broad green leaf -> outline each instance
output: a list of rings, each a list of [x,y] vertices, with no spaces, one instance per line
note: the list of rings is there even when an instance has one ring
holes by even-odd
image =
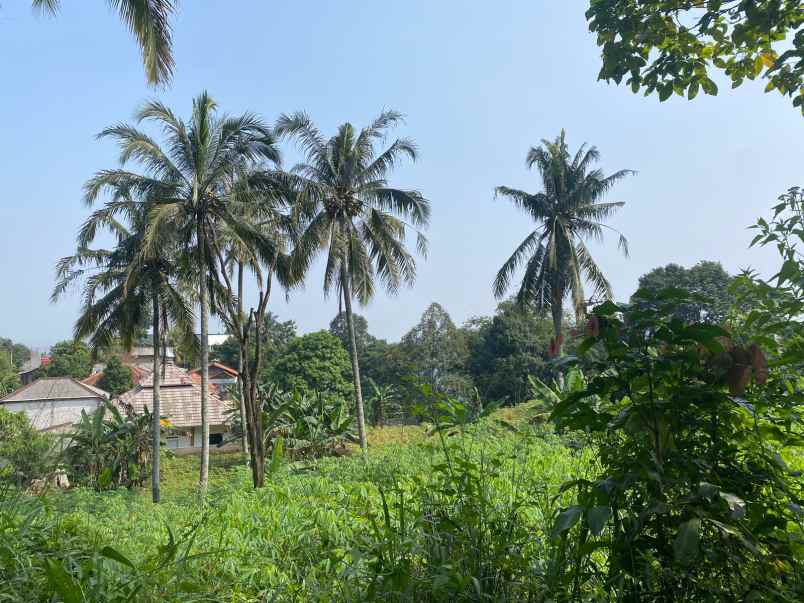
[[[559,536],[573,527],[579,521],[584,509],[580,506],[571,506],[559,514],[554,525],[553,530],[554,536]]]
[[[284,443],[284,438],[278,437],[274,442],[271,459],[271,462],[269,468],[269,473],[274,474],[279,470],[281,464],[281,460],[283,455]]]
[[[607,506],[598,506],[587,509],[587,521],[590,531],[596,536],[601,534],[610,516],[611,512],[610,508]]]
[[[699,545],[700,519],[695,518],[683,523],[680,527],[673,544],[674,553],[677,561],[683,564],[688,564],[695,560],[699,551]]]
[[[83,599],[83,594],[79,585],[73,577],[69,574],[61,563],[51,559],[46,559],[46,571],[48,583],[65,603],[82,603]]]
[[[733,494],[725,492],[720,492],[719,495],[728,505],[733,519],[740,519],[744,517],[746,513],[746,503],[740,498]]]

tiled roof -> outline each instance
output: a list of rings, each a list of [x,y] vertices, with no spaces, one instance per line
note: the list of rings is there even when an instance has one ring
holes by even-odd
[[[21,388],[4,398],[0,399],[0,403],[42,401],[50,400],[91,399],[95,398],[108,399],[110,394],[98,388],[69,377],[50,377],[39,379]]]
[[[160,388],[160,399],[161,415],[167,418],[174,427],[201,426],[201,389],[188,372],[169,362],[164,368]],[[144,408],[151,409],[153,400],[153,375],[149,372],[135,388],[119,397],[119,404],[132,407],[135,412],[143,412]],[[210,388],[208,396],[208,413],[210,425],[220,425],[226,422],[226,411],[230,408],[229,403],[225,402]]]
[[[238,371],[227,366],[221,363],[215,362],[211,362],[208,366],[211,373],[213,369],[217,369],[224,372],[230,376],[234,378],[238,378]],[[192,370],[191,373],[200,375],[201,369],[200,367]]]

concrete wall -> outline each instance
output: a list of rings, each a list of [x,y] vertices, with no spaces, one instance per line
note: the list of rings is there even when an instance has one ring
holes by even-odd
[[[34,427],[39,430],[46,430],[60,425],[76,423],[80,420],[82,409],[90,414],[96,410],[101,403],[99,399],[70,399],[66,400],[53,400],[37,402],[11,402],[1,405],[6,410],[25,413]]]

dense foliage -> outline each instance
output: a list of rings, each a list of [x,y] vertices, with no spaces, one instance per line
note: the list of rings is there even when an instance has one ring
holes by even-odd
[[[308,394],[318,393],[350,400],[353,392],[350,383],[350,365],[348,355],[338,339],[325,330],[301,336],[291,341],[284,352],[275,362],[272,369],[272,382],[285,391],[295,391]]]
[[[136,493],[79,490],[52,498],[49,505],[16,501],[0,495],[0,527],[8,555],[0,555],[0,597],[44,600],[70,592],[78,593],[76,601],[238,601],[271,600],[279,602],[324,601],[516,601],[548,594],[545,578],[551,552],[545,527],[558,510],[554,498],[562,482],[594,461],[591,452],[570,450],[554,437],[535,431],[522,422],[519,435],[496,429],[491,419],[440,441],[414,426],[373,431],[369,455],[281,464],[261,490],[252,490],[246,467],[224,468],[228,457],[213,457],[210,491],[215,504],[201,504],[191,492],[197,470],[197,458],[188,457],[165,460],[164,502],[156,507]]]
[[[50,362],[40,369],[43,375],[49,377],[60,377],[65,376],[80,380],[87,378],[91,373],[93,365],[92,352],[86,344],[79,340],[70,340],[57,343],[50,350]]]
[[[131,488],[142,485],[147,477],[149,461],[152,457],[151,438],[151,415],[146,408],[142,414],[122,413],[115,404],[106,403],[90,415],[84,411],[72,434],[68,437],[62,456],[72,481],[100,490],[115,489],[121,487]]]
[[[19,371],[26,362],[30,359],[31,351],[24,345],[7,338],[0,337],[0,357],[4,357],[0,362],[7,362]]]
[[[670,288],[678,288],[688,293],[687,302],[678,304],[674,315],[686,322],[705,322],[711,324],[722,324],[735,303],[735,295],[730,289],[733,278],[723,268],[719,262],[701,261],[689,269],[673,263],[654,269],[640,277],[638,286],[640,290],[658,291]]]
[[[602,47],[603,66],[598,78],[630,85],[634,92],[656,93],[663,102],[674,93],[693,99],[701,89],[707,94],[716,95],[719,89],[711,77],[714,71],[720,71],[730,78],[733,88],[761,76],[768,80],[766,91],[774,90],[793,99],[793,105],[804,108],[804,5],[798,0],[718,0],[703,2],[684,0],[591,0],[587,14],[590,31],[597,33],[598,45]]]
[[[0,489],[3,483],[11,483],[18,487],[28,486],[33,480],[43,478],[53,467],[53,450],[55,443],[54,438],[33,428],[27,417],[24,413],[12,412],[0,407]]]
[[[131,368],[123,363],[118,356],[112,356],[107,362],[104,368],[102,376],[98,382],[98,387],[109,393],[112,397],[116,397],[130,390],[133,386],[133,378]]]
[[[475,319],[466,324],[463,329],[469,342],[468,369],[482,397],[489,400],[519,403],[528,399],[530,395],[529,377],[535,377],[550,383],[558,373],[550,362],[548,353],[553,332],[553,324],[549,319],[510,300],[500,303],[494,316]],[[571,349],[571,342],[568,336],[568,345]]]

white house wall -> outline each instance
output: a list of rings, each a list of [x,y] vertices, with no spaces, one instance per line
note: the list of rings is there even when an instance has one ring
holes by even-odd
[[[36,430],[45,430],[62,425],[77,423],[81,417],[82,410],[90,414],[94,412],[100,404],[99,399],[79,399],[55,400],[28,402],[11,402],[1,405],[4,409],[16,412],[24,412]]]

